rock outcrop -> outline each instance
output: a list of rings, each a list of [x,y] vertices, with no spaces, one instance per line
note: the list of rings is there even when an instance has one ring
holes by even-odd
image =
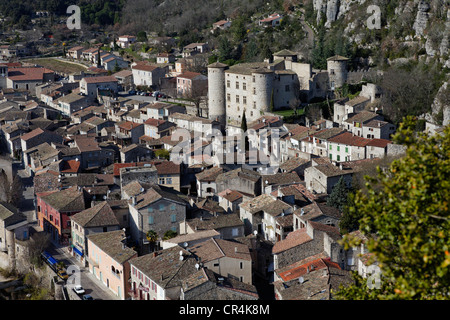
[[[429,17],[429,13],[430,7],[429,3],[423,0],[419,2],[418,6],[418,10],[415,21],[413,25],[413,28],[417,37],[423,36],[424,34],[424,30],[426,29]]]

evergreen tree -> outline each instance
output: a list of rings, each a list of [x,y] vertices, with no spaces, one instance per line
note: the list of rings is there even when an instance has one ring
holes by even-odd
[[[346,202],[343,206],[342,217],[339,223],[339,227],[341,234],[346,234],[354,231],[359,229],[359,222],[362,217],[359,210],[356,209],[355,202],[355,197],[354,193],[349,191]]]
[[[97,62],[97,67],[99,67],[100,69],[101,65],[101,60],[100,53],[100,49],[98,49]]]
[[[335,208],[341,211],[342,211],[344,207],[347,202],[347,197],[349,189],[348,189],[344,180],[343,176],[341,176],[337,184],[333,187],[332,191],[327,200],[327,205]]]
[[[248,130],[246,117],[245,110],[246,109],[244,109],[242,118],[241,127],[244,137],[244,138],[240,140],[244,142],[244,146],[245,151],[249,151],[249,139],[247,134],[246,136],[247,128]]]

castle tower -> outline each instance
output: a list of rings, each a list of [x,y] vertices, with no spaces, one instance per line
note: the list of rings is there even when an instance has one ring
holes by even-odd
[[[347,79],[347,74],[348,60],[350,59],[337,55],[327,59],[327,68],[329,79],[329,86],[331,90],[341,87],[346,83]]]
[[[225,127],[226,122],[225,89],[225,71],[228,67],[228,65],[218,62],[208,65],[208,97],[209,119],[214,120],[218,120]]]
[[[265,112],[270,111],[271,96],[273,91],[274,71],[266,68],[261,68],[252,72],[252,79],[255,90],[256,95],[255,96],[255,100],[257,108],[261,111]]]

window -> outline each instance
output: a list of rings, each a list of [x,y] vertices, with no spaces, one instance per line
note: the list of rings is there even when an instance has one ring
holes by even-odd
[[[330,143],[329,150],[332,150],[332,145]]]
[[[239,235],[238,228],[233,228],[232,231],[232,235],[233,237],[237,237]]]
[[[348,153],[348,147],[345,147],[345,152]]]
[[[230,88],[230,80],[227,80],[227,88]]]
[[[239,103],[240,99],[239,100],[239,95],[236,95],[236,103]]]
[[[239,89],[239,82],[236,82],[236,89]]]
[[[172,184],[172,178],[166,178],[166,184]]]
[[[171,217],[171,221],[172,223],[176,222],[176,214],[172,214]]]
[[[340,146],[337,146],[337,151],[340,151]]]
[[[240,262],[240,269],[243,269],[243,262]]]
[[[331,161],[332,159],[332,154],[329,155],[330,159]]]
[[[227,101],[231,101],[231,98],[229,92],[227,95]]]
[[[160,204],[159,207],[159,211],[164,211],[165,209],[165,205],[164,204]]]
[[[175,211],[176,207],[175,204],[171,204],[170,209],[171,211]]]
[[[256,88],[253,88],[253,94],[256,95]]]
[[[148,207],[148,213],[152,213],[153,211],[153,207]]]
[[[255,82],[255,76],[252,76],[252,81]]]
[[[159,184],[165,184],[165,178],[159,178]]]
[[[54,216],[50,215],[50,221],[53,221],[53,217]]]
[[[246,90],[246,84],[245,81],[242,85],[243,88],[241,89]]]
[[[340,159],[340,155],[337,155],[337,160],[339,163]]]
[[[253,109],[256,109],[256,101],[254,101],[253,104]]]
[[[148,224],[150,225],[154,224],[154,217],[152,216],[148,216]]]
[[[246,96],[243,96],[243,104],[247,104],[247,100]]]

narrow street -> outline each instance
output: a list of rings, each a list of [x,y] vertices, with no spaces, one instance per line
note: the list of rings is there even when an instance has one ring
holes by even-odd
[[[67,269],[71,266],[75,266],[79,268],[80,272],[80,282],[81,286],[85,289],[85,294],[89,294],[96,300],[119,300],[119,298],[103,284],[85,267],[74,257],[69,253],[67,247],[57,247],[52,244],[48,251],[56,259],[64,262]],[[73,286],[67,281],[67,290],[72,290]],[[70,277],[70,273],[68,272],[68,273]]]

